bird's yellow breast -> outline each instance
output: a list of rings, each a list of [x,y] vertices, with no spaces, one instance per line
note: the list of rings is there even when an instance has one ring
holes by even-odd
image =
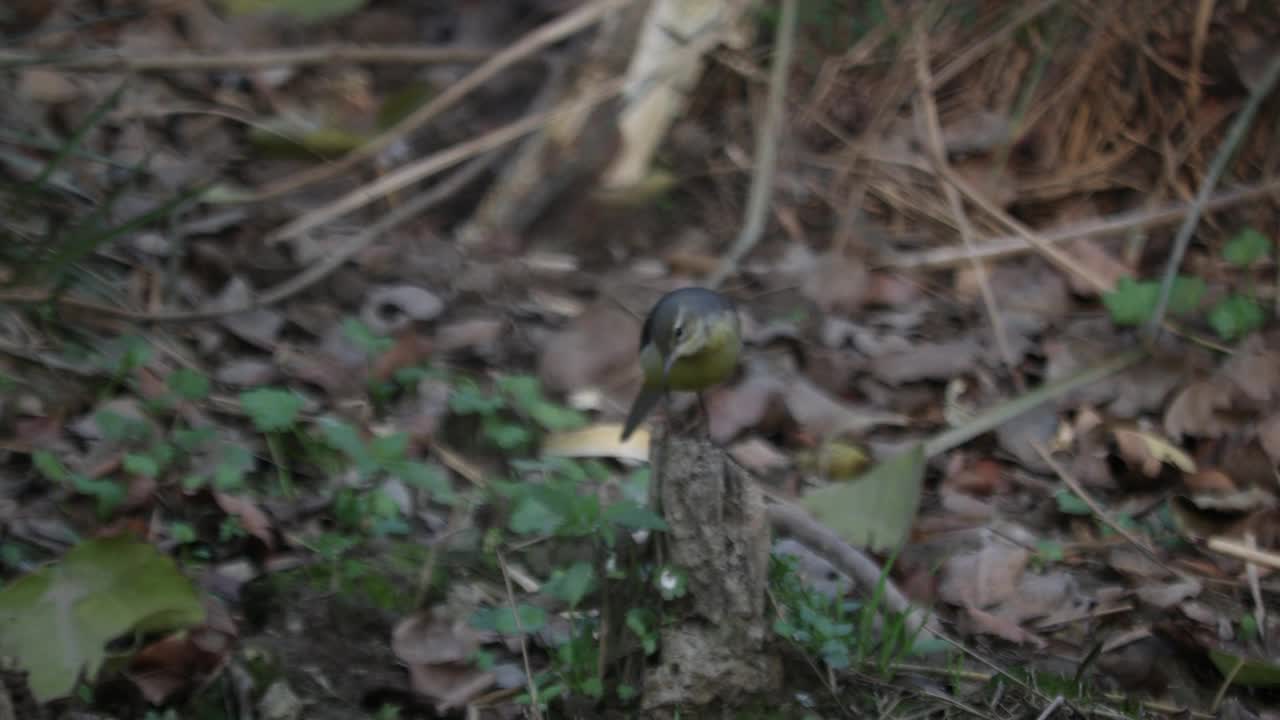
[[[666,388],[678,391],[699,391],[725,381],[733,374],[741,349],[741,340],[734,322],[729,318],[709,322],[707,338],[702,349],[695,353],[681,357],[674,362],[667,377]],[[657,347],[651,344],[642,349],[641,358],[647,384],[661,385],[663,371],[663,359]]]

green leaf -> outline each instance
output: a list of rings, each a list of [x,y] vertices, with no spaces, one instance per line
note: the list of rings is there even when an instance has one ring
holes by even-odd
[[[1171,291],[1169,303],[1169,312],[1178,315],[1189,315],[1197,309],[1206,290],[1205,281],[1201,278],[1193,276],[1176,276]]]
[[[593,587],[595,578],[594,570],[590,562],[580,561],[572,565],[568,570],[556,569],[553,573],[552,577],[544,586],[544,590],[553,596],[565,602],[573,609],[580,602]]]
[[[32,461],[37,470],[48,480],[58,483],[66,483],[70,481],[71,474],[64,464],[48,451],[41,450],[35,452],[32,456]]]
[[[1064,514],[1080,516],[1088,516],[1092,515],[1092,511],[1086,503],[1072,491],[1066,488],[1062,488],[1057,491],[1054,496],[1058,511]]]
[[[526,446],[532,439],[532,435],[528,428],[515,422],[509,422],[492,415],[485,418],[483,426],[485,436],[501,449],[510,451],[519,449]]]
[[[367,325],[355,318],[345,318],[342,323],[342,331],[345,336],[368,354],[375,356],[383,354],[395,344],[393,339],[376,335]]]
[[[354,463],[362,476],[366,476],[376,470],[378,464],[372,455],[359,431],[353,426],[343,421],[331,418],[325,418],[319,423],[326,442],[329,446],[343,454]]]
[[[193,584],[179,572],[173,561],[150,545],[126,537],[93,539],[74,547],[61,561],[18,579],[0,590],[0,655],[14,656],[28,672],[31,689],[38,701],[45,702],[70,695],[82,670],[91,681],[105,658],[105,645],[112,639],[129,632],[152,632],[190,626],[204,620],[203,606]]]
[[[123,467],[126,472],[134,475],[138,475],[150,478],[156,477],[160,471],[160,463],[154,458],[147,455],[133,453],[129,453],[124,456],[123,463]]]
[[[209,395],[211,384],[207,376],[195,370],[187,368],[181,368],[170,374],[166,381],[169,390],[178,396],[186,400],[202,400]]]
[[[404,460],[408,447],[409,437],[407,432],[400,431],[384,436],[376,436],[369,442],[369,452],[379,467],[386,468],[390,465]]]
[[[519,501],[509,520],[509,528],[514,532],[521,534],[540,534],[547,535],[555,533],[565,523],[565,519],[539,499],[531,496],[526,496]]]
[[[576,429],[584,426],[587,422],[586,416],[579,411],[549,402],[545,401],[534,405],[528,409],[529,416],[543,429],[550,432],[561,432]]]
[[[93,497],[97,500],[97,511],[100,516],[106,517],[124,500],[125,491],[119,484],[110,479],[95,479],[84,476],[76,475],[72,480],[73,487],[79,493]]]
[[[349,15],[366,4],[366,0],[222,0],[222,4],[227,11],[234,15],[251,14],[263,12],[279,13],[303,23],[313,23]]]
[[[1115,289],[1104,294],[1102,299],[1114,322],[1119,325],[1139,325],[1150,317],[1158,300],[1159,290],[1155,283],[1134,281],[1131,277],[1120,278]]]
[[[663,518],[653,511],[634,502],[627,500],[623,500],[609,506],[604,513],[605,521],[632,530],[645,530],[666,531],[668,527]]]
[[[525,633],[536,632],[546,625],[547,618],[546,611],[542,608],[527,604],[520,604],[514,614],[509,607],[490,608],[480,610],[472,617],[471,624],[476,628],[494,630],[500,633],[511,635],[520,633],[522,628]],[[517,612],[519,621],[517,625]]]
[[[1244,687],[1280,687],[1280,664],[1261,659],[1252,658],[1219,649],[1210,649],[1209,654],[1213,663],[1224,677],[1231,677],[1231,684]]]
[[[177,449],[183,452],[189,453],[199,449],[207,444],[217,436],[216,430],[212,427],[203,427],[203,428],[175,430],[172,435],[172,440]]]
[[[411,486],[421,489],[429,493],[434,500],[448,504],[456,497],[443,470],[435,465],[428,465],[421,462],[405,460],[391,465],[386,468],[388,472]]]
[[[832,484],[808,493],[801,500],[802,506],[851,544],[878,552],[894,550],[906,541],[919,506],[925,469],[924,444],[916,444],[909,449],[874,466],[864,474],[848,482]]]
[[[463,381],[456,387],[450,397],[450,409],[454,412],[460,414],[471,414],[490,415],[505,406],[505,402],[501,396],[485,393],[472,381]]]
[[[1272,242],[1267,236],[1253,228],[1248,228],[1235,235],[1223,248],[1223,258],[1229,263],[1238,267],[1246,267],[1267,256],[1271,248]]]
[[[1062,560],[1065,556],[1064,547],[1060,542],[1049,540],[1038,540],[1035,545],[1038,557],[1047,562],[1057,562]]]
[[[1119,325],[1140,325],[1151,317],[1159,298],[1160,283],[1152,281],[1136,281],[1131,278],[1121,278],[1115,289],[1103,295],[1103,302],[1115,323]],[[1201,278],[1192,276],[1176,276],[1170,293],[1169,312],[1178,315],[1188,315],[1197,309],[1206,289],[1206,284]]]
[[[222,449],[222,453],[219,462],[214,471],[213,482],[214,487],[221,491],[230,491],[242,488],[244,476],[254,467],[254,458],[247,448],[239,445],[225,445]]]
[[[1211,311],[1208,319],[1210,324],[1223,340],[1233,340],[1247,335],[1260,328],[1266,319],[1263,309],[1251,299],[1238,294],[1233,294],[1219,302]]]
[[[148,438],[151,433],[151,427],[143,420],[126,416],[113,411],[104,409],[94,413],[94,421],[98,429],[102,432],[104,439],[110,442],[124,444],[142,441]]]
[[[304,399],[292,391],[276,388],[261,388],[241,393],[240,398],[242,408],[249,416],[258,430],[262,432],[277,432],[287,430],[293,427],[304,404]]]

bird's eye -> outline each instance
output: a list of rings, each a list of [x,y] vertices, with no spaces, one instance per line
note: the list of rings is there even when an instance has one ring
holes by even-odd
[[[683,336],[684,328],[681,326],[677,326],[674,330],[674,337],[678,339]]]

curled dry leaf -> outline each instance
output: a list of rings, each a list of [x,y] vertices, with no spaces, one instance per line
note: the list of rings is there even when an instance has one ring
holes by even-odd
[[[1035,634],[1022,628],[1015,622],[972,606],[966,606],[965,611],[969,621],[968,629],[971,633],[993,635],[1012,643],[1023,645],[1031,645],[1041,649],[1047,646],[1047,641]]]
[[[434,294],[424,288],[411,285],[380,286],[371,290],[360,312],[360,318],[376,335],[389,336],[395,334],[416,322],[423,322],[435,319],[444,310],[444,303]]]
[[[264,511],[251,501],[245,498],[220,492],[213,491],[213,497],[218,506],[226,513],[236,517],[245,531],[262,541],[268,549],[274,549],[275,541],[271,520]]]
[[[438,701],[447,701],[452,705],[463,703],[491,686],[494,680],[493,674],[471,667],[470,659],[480,646],[480,637],[465,621],[448,618],[445,613],[429,610],[405,618],[394,629],[391,642],[393,654],[408,666],[412,685],[415,691]],[[468,698],[458,698],[459,689],[468,687]]]
[[[942,488],[957,493],[985,496],[1002,494],[1010,488],[1010,483],[1001,463],[991,459],[984,458],[961,467],[949,468],[947,474],[942,481]],[[961,460],[964,455],[957,453],[953,457]]]
[[[161,704],[178,692],[198,685],[225,662],[238,636],[238,629],[223,603],[215,598],[205,596],[206,621],[201,625],[181,633],[175,633],[144,647],[130,659],[125,674],[150,703]]]
[[[1230,409],[1231,399],[1228,388],[1223,387],[1220,383],[1209,380],[1194,382],[1182,390],[1169,406],[1164,415],[1164,426],[1166,434],[1172,438],[1179,438],[1183,436],[1210,437],[1220,437],[1234,428],[1234,423],[1223,418],[1218,412]]]
[[[1057,412],[1052,406],[1042,405],[999,426],[995,430],[996,438],[1001,448],[1015,457],[1024,467],[1039,472],[1046,472],[1052,469],[1036,449],[1037,445],[1047,448],[1051,446],[1059,424]]]
[[[1193,473],[1197,470],[1194,460],[1182,450],[1163,438],[1151,433],[1136,429],[1123,427],[1115,427],[1112,432],[1120,454],[1125,461],[1140,468],[1144,475],[1153,479],[1159,474],[1166,463],[1185,473]]]
[[[223,317],[218,321],[221,326],[243,341],[261,349],[270,351],[274,348],[285,322],[285,316],[270,308],[260,308]],[[254,299],[251,287],[242,277],[233,276],[213,301],[213,307],[217,309],[230,309],[249,305]]]

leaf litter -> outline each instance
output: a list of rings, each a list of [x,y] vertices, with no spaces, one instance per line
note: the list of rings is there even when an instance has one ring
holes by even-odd
[[[243,647],[269,646],[287,669],[272,698],[321,687],[352,703],[410,688],[446,711],[501,692],[484,707],[509,712],[528,678],[555,666],[551,632],[485,634],[465,619],[482,607],[519,606],[514,616],[563,628],[578,609],[537,591],[563,563],[543,558],[512,598],[480,570],[485,544],[520,524],[564,529],[556,466],[511,468],[521,451],[543,463],[590,459],[600,496],[644,497],[631,474],[648,457],[649,433],[623,446],[612,436],[641,379],[636,357],[640,320],[653,298],[716,267],[735,230],[756,123],[753,95],[764,38],[724,48],[664,146],[663,176],[625,210],[572,183],[573,153],[538,154],[544,187],[518,199],[511,227],[458,238],[503,170],[481,173],[413,219],[381,232],[338,267],[324,268],[349,236],[450,177],[407,188],[283,244],[261,239],[402,165],[521,117],[542,87],[544,51],[501,72],[355,170],[255,205],[184,201],[140,228],[121,224],[206,181],[223,191],[272,187],[370,139],[467,76],[475,60],[405,67],[391,45],[424,42],[405,28],[435,28],[443,50],[503,46],[587,3],[528,2],[528,15],[478,4],[348,6],[300,24],[193,2],[77,29],[75,2],[0,19],[15,57],[52,54],[50,62],[0,71],[15,100],[2,110],[4,172],[42,187],[7,213],[0,268],[19,290],[1,289],[0,430],[12,543],[0,546],[6,593],[50,574],[14,552],[78,568],[75,539],[115,523],[131,524],[189,568],[251,560],[255,570],[225,580],[237,607],[141,646],[125,672],[148,702],[174,702],[198,678],[230,677]],[[1274,527],[1280,445],[1280,349],[1274,330],[1275,241],[1266,198],[1214,206],[1180,271],[1175,333],[1164,333],[1146,361],[1032,408],[935,455],[930,444],[1018,394],[996,345],[973,261],[916,262],[962,246],[910,102],[890,109],[911,53],[836,24],[803,38],[825,63],[792,67],[797,128],[786,131],[772,211],[783,232],[765,236],[727,288],[742,313],[749,348],[733,380],[706,393],[708,434],[780,499],[805,504],[819,520],[895,562],[890,579],[952,621],[963,643],[997,649],[1011,667],[1058,667],[1151,701],[1206,710],[1221,692],[1274,679],[1276,621],[1262,612],[1276,591],[1265,561],[1280,551]],[[1184,8],[1112,10],[1113,34],[1072,6],[1041,11],[1078,34],[1047,52],[981,31],[1007,19],[999,2],[968,24],[945,12],[929,40],[945,155],[970,190],[963,209],[983,242],[1102,222],[1190,197],[1237,106],[1261,80],[1239,57],[1280,20],[1218,3],[1207,20]],[[1050,385],[1136,343],[1170,250],[1167,220],[1063,240],[1073,272],[1027,246],[982,260],[1019,380]],[[182,61],[298,45],[385,45],[387,58],[365,64],[186,67]],[[66,692],[68,671],[95,668],[108,641],[134,624],[128,617],[93,633],[72,665],[28,667],[40,697]],[[1266,107],[1240,147],[1259,175],[1232,170],[1223,191],[1274,177]],[[125,320],[179,308],[213,312],[209,321],[131,326]],[[315,284],[244,312],[268,289],[319,267]],[[801,558],[812,579],[830,574],[813,549],[780,537],[777,552]],[[113,62],[153,60],[114,101]],[[886,62],[851,61],[823,44],[838,36]],[[212,381],[184,395],[162,380],[184,370]],[[1234,541],[1261,554],[1254,563],[1210,549]],[[1221,672],[1209,680],[1179,676],[1206,656]],[[509,479],[540,488],[539,502],[504,493]],[[354,661],[314,668],[310,659],[351,649]],[[672,412],[698,418],[693,398],[673,397]],[[369,547],[346,547],[355,527],[377,539]],[[1136,67],[1142,83],[1119,83],[1117,69]],[[33,257],[54,275],[23,274]],[[498,500],[478,501],[480,487],[499,487]],[[61,292],[61,304],[30,305]]]

